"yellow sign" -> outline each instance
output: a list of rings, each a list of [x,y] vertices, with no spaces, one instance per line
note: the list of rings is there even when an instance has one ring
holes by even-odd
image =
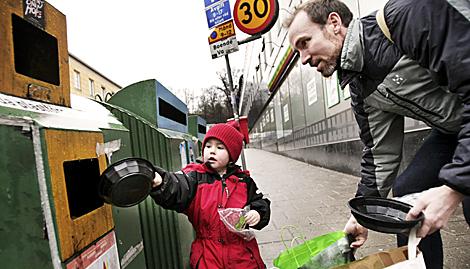
[[[229,21],[215,27],[212,31],[208,38],[209,44],[211,44],[224,39],[235,35],[235,31],[234,27],[233,20],[229,20]]]
[[[234,6],[234,19],[236,24],[239,29],[245,33],[252,35],[257,34],[261,34],[265,33],[270,30],[275,23],[278,17],[279,11],[279,6],[277,0],[237,0]]]

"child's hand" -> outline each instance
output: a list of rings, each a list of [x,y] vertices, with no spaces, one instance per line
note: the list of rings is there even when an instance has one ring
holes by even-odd
[[[245,216],[246,223],[250,226],[255,226],[260,220],[260,215],[257,211],[253,210],[251,210],[247,212]]]
[[[155,188],[159,186],[159,184],[160,186],[162,182],[162,178],[156,171],[155,173],[155,177],[152,181],[152,188]]]

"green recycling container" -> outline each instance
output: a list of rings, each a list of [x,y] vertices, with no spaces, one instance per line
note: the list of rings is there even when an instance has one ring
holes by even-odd
[[[202,142],[206,133],[207,129],[207,123],[205,119],[197,115],[189,115],[188,118],[188,127],[189,133],[193,136],[197,138],[196,148],[195,146],[194,148],[194,152],[198,157],[201,156],[202,152]]]
[[[170,171],[178,171],[189,162],[188,147],[193,137],[187,133],[187,106],[156,80],[148,80],[133,84],[124,88],[113,96],[105,105],[124,125],[130,132],[131,156],[144,158],[156,165]],[[161,208],[149,197],[138,205],[140,217],[140,222],[143,238],[143,243],[147,268],[189,268],[190,247],[195,235],[193,228],[185,215]]]
[[[115,233],[121,269],[140,269],[146,267],[145,258],[143,247],[143,238],[141,228],[139,208],[136,204],[135,206],[124,208],[112,206]],[[87,111],[93,114],[96,119],[108,122],[110,126],[115,125],[121,126],[118,128],[101,128],[105,142],[97,147],[97,151],[102,155],[104,151],[108,152],[107,159],[108,165],[125,158],[132,156],[129,130],[122,125],[104,105],[104,103],[81,97],[72,95],[72,108],[79,110]]]
[[[126,135],[129,131],[107,111],[108,117],[97,117],[87,104],[94,102],[84,98],[71,96],[71,107],[65,107],[7,95],[0,93],[0,148],[2,152],[0,178],[0,205],[3,215],[0,225],[0,258],[3,268],[70,268],[84,260],[82,254],[93,252],[98,249],[97,245],[109,247],[106,251],[109,268],[120,268],[118,263],[119,259],[111,206],[103,203],[96,190],[101,172],[105,170],[107,163],[106,154],[98,154],[97,148],[106,145],[105,136],[112,140]],[[101,252],[94,257],[105,253]]]

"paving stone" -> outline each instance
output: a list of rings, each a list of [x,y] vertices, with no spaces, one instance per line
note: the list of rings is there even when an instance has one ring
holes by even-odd
[[[314,166],[276,154],[256,149],[246,149],[245,153],[247,166],[261,191],[268,196],[272,203],[271,208],[272,212],[271,223],[261,231],[257,231],[256,234],[262,256],[269,269],[273,267],[272,262],[285,248],[280,238],[280,230],[287,225],[297,226],[303,235],[308,239],[331,232],[343,229],[350,215],[347,201],[355,195],[358,178],[353,176]],[[445,268],[452,269],[470,268],[470,231],[463,216],[460,206],[441,233],[444,242]],[[356,251],[356,258],[360,258],[374,253],[396,247],[396,240],[394,235],[369,231],[369,238],[363,247]],[[285,245],[290,245],[291,239],[298,235],[288,231],[285,235]]]

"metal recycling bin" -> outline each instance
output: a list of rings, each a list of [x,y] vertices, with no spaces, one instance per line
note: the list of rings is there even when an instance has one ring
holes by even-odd
[[[106,156],[96,154],[97,144],[105,144],[103,128],[115,133],[127,132],[126,128],[116,120],[112,122],[95,118],[93,113],[6,95],[0,93],[0,147],[4,157],[0,161],[1,170],[0,175],[0,207],[4,215],[0,223],[0,236],[3,240],[0,244],[0,258],[3,268],[75,268],[73,264],[80,264],[83,258],[82,254],[97,250],[96,245],[105,244],[111,248],[101,253],[103,261],[111,268],[120,268],[114,230],[111,206],[104,204],[98,195],[97,186],[100,175],[106,167]]]
[[[24,0],[5,0],[0,2],[0,100],[0,208],[2,215],[0,222],[0,259],[2,268],[48,268],[61,269],[90,268],[94,263],[110,269],[120,269],[111,206],[103,203],[97,191],[99,179],[107,164],[106,156],[97,154],[97,145],[105,143],[103,129],[116,133],[127,132],[126,128],[113,117],[102,119],[87,111],[71,108],[71,102],[65,15],[46,2],[39,4]]]
[[[193,137],[187,134],[187,106],[156,80],[148,80],[133,84],[116,93],[105,105],[130,131],[132,156],[144,158],[169,171],[178,171],[189,162],[187,151],[188,143]],[[189,268],[190,247],[195,235],[194,231],[186,216],[160,207],[149,197],[139,205],[139,209],[147,268]]]
[[[202,142],[206,133],[207,129],[207,123],[205,119],[197,115],[189,115],[188,118],[188,125],[189,133],[195,137],[197,138],[197,147],[194,147],[194,154],[198,156],[198,157],[201,156],[202,152]]]
[[[136,269],[145,268],[145,257],[143,249],[143,239],[139,214],[139,209],[137,205],[128,208],[124,208],[112,206],[112,211],[120,264],[122,269]],[[132,156],[129,130],[122,125],[103,104],[97,101],[86,98],[80,96],[72,95],[71,100],[72,108],[78,110],[87,111],[93,114],[93,119],[111,123],[111,124],[118,124],[123,127],[116,129],[102,128],[103,135],[104,139],[103,143],[97,145],[97,154],[105,154],[108,165],[116,162],[122,159]]]

